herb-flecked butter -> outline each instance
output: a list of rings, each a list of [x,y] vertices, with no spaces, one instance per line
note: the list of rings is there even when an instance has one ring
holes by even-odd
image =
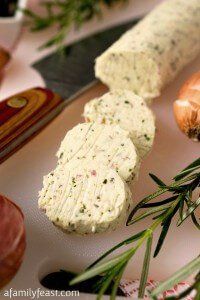
[[[66,134],[57,154],[58,158],[58,165],[69,165],[74,168],[80,166],[87,167],[96,164],[100,166],[103,165],[116,170],[123,179],[128,182],[133,181],[139,170],[140,160],[135,147],[128,132],[124,130],[117,125],[109,125],[94,123],[83,123],[76,126]]]
[[[131,197],[129,189],[127,185],[120,177],[116,171],[102,166],[94,164],[91,169],[77,168],[69,168],[66,166],[59,166],[52,172],[48,175],[44,177],[43,188],[40,193],[39,204],[39,208],[43,210],[52,222],[63,230],[67,232],[82,234],[97,233],[116,229],[119,224],[125,223],[126,218],[131,204]]]
[[[87,103],[86,104],[84,110],[84,116],[87,122],[93,122],[109,124],[117,124],[123,129],[130,132],[130,136],[133,142],[136,147],[141,158],[145,157],[151,149],[153,144],[155,133],[155,120],[154,116],[152,112],[148,107],[143,99],[130,91],[126,90],[114,90],[105,94],[99,98],[96,98]]]
[[[147,99],[153,98],[159,96],[163,88],[174,79],[177,74],[200,53],[200,0],[166,0],[158,6],[133,28],[127,32],[115,43],[97,59],[95,69],[96,77],[101,79],[111,89],[128,89]]]

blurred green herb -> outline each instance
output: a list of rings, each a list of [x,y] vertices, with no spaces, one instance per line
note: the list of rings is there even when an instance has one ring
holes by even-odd
[[[148,276],[150,261],[152,250],[152,245],[153,235],[156,229],[161,225],[161,233],[154,251],[154,257],[158,255],[164,243],[172,221],[177,214],[178,218],[177,226],[180,226],[189,216],[197,229],[200,229],[200,225],[195,213],[200,204],[199,195],[195,199],[194,191],[197,191],[200,186],[200,158],[199,158],[174,177],[171,185],[166,185],[163,181],[153,174],[150,174],[151,177],[158,186],[158,190],[141,201],[137,205],[130,214],[127,223],[128,226],[133,224],[150,216],[153,216],[153,222],[148,228],[138,233],[123,241],[106,252],[82,273],[72,280],[71,284],[73,284],[84,281],[97,275],[102,275],[102,279],[97,283],[96,288],[99,293],[97,299],[101,299],[104,293],[107,289],[113,280],[115,283],[115,288],[113,288],[110,298],[111,300],[115,299],[116,293],[116,289],[125,268],[128,263],[135,254],[139,248],[145,244],[146,248],[139,288],[139,297],[143,298]],[[131,243],[131,248],[105,262],[101,261],[116,250]],[[176,284],[178,279],[183,278],[176,275],[166,283],[167,288]],[[192,269],[187,265],[177,275],[183,274],[187,275]],[[150,202],[154,199],[167,193],[169,196],[156,202]],[[154,299],[163,286],[160,287],[152,293]],[[199,274],[197,278],[198,281],[194,287],[197,289],[199,295]],[[198,267],[200,269],[199,257],[195,263],[195,268]],[[140,209],[145,209],[146,211],[139,214],[139,216],[135,216]]]
[[[65,38],[69,31],[72,26],[79,28],[86,22],[90,20],[95,16],[99,17],[102,16],[102,12],[103,6],[110,7],[118,3],[123,3],[128,0],[63,0],[47,0],[41,2],[41,7],[42,5],[46,13],[43,15],[38,14],[28,9],[23,10],[24,14],[28,17],[28,23],[30,26],[32,31],[39,31],[55,26],[57,27],[57,33],[53,37],[40,47],[41,49],[53,46],[62,47]]]

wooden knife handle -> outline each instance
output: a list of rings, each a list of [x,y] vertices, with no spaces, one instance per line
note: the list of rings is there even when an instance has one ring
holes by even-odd
[[[52,111],[55,107],[59,105],[62,101],[61,97],[51,91],[47,89],[41,88],[33,88],[13,96],[7,99],[0,103],[0,163],[17,150],[34,135],[38,132],[38,130],[33,132],[32,134],[26,134],[27,130],[31,128]]]
[[[8,52],[2,48],[0,46],[0,72],[8,62],[10,60],[10,56]]]

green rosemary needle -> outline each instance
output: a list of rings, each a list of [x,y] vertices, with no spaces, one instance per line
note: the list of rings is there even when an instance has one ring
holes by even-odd
[[[200,298],[200,256],[190,262],[172,275],[170,278],[165,281],[161,283],[152,291],[151,296],[153,299],[157,299],[160,294],[167,290],[168,290],[180,282],[188,278],[195,273],[197,273],[192,284],[192,285],[179,295],[177,296],[172,296],[167,298],[167,300],[177,300],[182,299],[188,295],[193,291],[196,291],[195,299],[199,300]]]
[[[57,27],[57,32],[53,37],[40,47],[40,49],[49,47],[54,46],[61,48],[67,34],[72,26],[79,28],[85,23],[91,19],[97,16],[98,17],[102,15],[102,11],[103,5],[108,7],[112,7],[115,3],[123,3],[128,0],[64,0],[48,0],[41,2],[41,4],[46,12],[43,14],[38,14],[28,9],[23,10],[24,14],[28,17],[28,23],[30,26],[32,31],[40,31],[49,28],[53,26]]]
[[[106,252],[82,273],[76,277],[70,282],[73,284],[84,281],[97,275],[102,275],[102,281],[98,284],[99,288],[99,293],[97,299],[99,300],[107,289],[111,282],[114,282],[114,286],[111,294],[111,300],[115,299],[118,284],[125,268],[128,263],[142,245],[146,243],[146,247],[139,289],[139,298],[143,297],[147,281],[151,255],[152,251],[152,247],[153,233],[161,226],[161,232],[154,253],[154,257],[158,255],[163,245],[173,219],[175,215],[179,215],[177,226],[180,226],[189,216],[197,229],[200,229],[200,225],[195,213],[200,204],[199,195],[197,199],[193,199],[193,192],[200,187],[200,157],[174,177],[172,182],[170,185],[166,185],[163,181],[153,174],[149,174],[158,186],[158,190],[140,201],[132,211],[128,218],[127,225],[129,226],[146,218],[146,217],[153,216],[153,223],[147,228],[131,237],[121,242]],[[160,286],[152,293],[152,297],[156,297],[159,292],[163,291],[163,287],[170,287],[177,283],[177,280],[182,279],[175,274],[167,283]],[[116,250],[128,244],[132,246],[127,250],[105,262],[103,261],[107,256]],[[177,274],[189,274],[188,272],[192,270],[191,266],[192,264],[186,267]],[[156,202],[151,202],[152,200],[165,194],[166,192],[169,196]],[[194,288],[196,288],[198,294],[200,290],[200,286],[197,282]],[[195,267],[199,266],[199,257],[194,263]],[[145,211],[136,216],[139,210],[144,209]]]

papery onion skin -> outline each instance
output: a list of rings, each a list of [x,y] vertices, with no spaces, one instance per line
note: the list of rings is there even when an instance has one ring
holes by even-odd
[[[200,141],[200,71],[191,76],[185,83],[182,87],[179,92],[178,98],[179,99],[174,102],[174,112],[175,118],[180,129],[190,138],[195,141]]]
[[[0,195],[0,289],[8,283],[14,276],[18,270],[22,262],[25,250],[26,244],[25,229],[24,222],[24,218],[22,212],[18,206],[4,196]]]

